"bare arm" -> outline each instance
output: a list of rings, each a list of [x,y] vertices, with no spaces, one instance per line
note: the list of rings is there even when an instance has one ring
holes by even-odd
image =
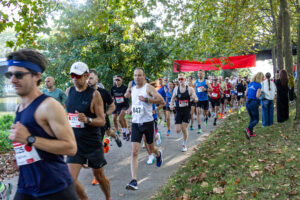
[[[148,103],[157,104],[165,104],[163,97],[157,92],[153,86],[149,85],[148,84],[146,91],[151,98],[148,99]],[[139,98],[141,101],[145,101],[145,98],[141,96],[139,96]]]
[[[258,99],[261,95],[261,89],[258,89],[256,95],[256,96]]]
[[[95,91],[93,96],[92,103],[92,112],[93,110],[96,115],[96,118],[92,118],[92,123],[88,124],[92,126],[97,126],[101,127],[105,125],[105,117],[104,112],[103,101],[101,96],[99,92],[97,91]],[[88,120],[84,121],[87,122],[87,121]]]
[[[53,99],[48,98],[39,106],[35,114],[35,118],[38,124],[51,136],[57,139],[49,139],[41,137],[36,136],[36,140],[33,146],[41,150],[51,153],[61,155],[75,155],[77,150],[76,142],[73,131],[67,119],[67,117],[63,108],[58,102]],[[31,135],[27,128],[19,122],[11,126],[11,132],[9,137],[11,140],[25,144],[27,144],[27,137]]]
[[[208,92],[212,92],[213,90],[211,86],[211,85],[208,80],[206,80],[206,84],[208,88],[207,90]]]
[[[113,101],[109,106],[106,112],[106,115],[110,115],[114,112],[115,108],[115,105]]]
[[[195,101],[193,102],[198,102],[198,99],[196,95],[195,91],[192,87],[188,87],[190,97]]]
[[[174,106],[174,102],[176,99],[178,88],[177,86],[176,86],[173,91],[173,93],[170,103],[170,108],[173,108]]]
[[[130,81],[127,88],[126,92],[124,96],[127,98],[130,98],[131,93],[132,81]]]

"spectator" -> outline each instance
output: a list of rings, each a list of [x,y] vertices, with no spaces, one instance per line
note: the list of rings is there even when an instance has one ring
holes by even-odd
[[[275,97],[276,86],[275,85],[270,79],[271,78],[271,74],[269,72],[264,76],[266,76],[266,80],[263,81],[262,86],[262,92],[264,95],[264,97],[261,102],[262,110],[262,125],[265,126],[271,126],[273,123],[274,105],[273,101]]]
[[[288,85],[289,80],[288,79],[288,75],[286,70],[281,70],[278,78],[275,82],[277,89],[277,120],[280,124],[281,123],[289,119],[289,103],[288,94],[289,90]]]

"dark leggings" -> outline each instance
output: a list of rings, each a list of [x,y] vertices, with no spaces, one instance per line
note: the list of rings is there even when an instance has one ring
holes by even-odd
[[[66,188],[61,191],[60,191],[56,193],[44,196],[38,197],[32,197],[34,196],[18,193],[17,192],[13,200],[69,200],[67,199],[74,200],[79,200],[78,196],[77,196],[75,187],[74,183],[72,183]]]

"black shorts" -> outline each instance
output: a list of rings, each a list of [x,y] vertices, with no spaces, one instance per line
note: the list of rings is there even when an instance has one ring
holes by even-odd
[[[98,169],[106,165],[107,163],[104,156],[104,152],[103,145],[101,147],[90,153],[84,154],[77,151],[76,155],[74,156],[67,156],[67,163],[74,164],[88,164],[88,167],[95,169]],[[101,143],[102,144],[102,141]]]
[[[197,103],[197,107],[199,107],[205,110],[208,110],[209,106],[209,101],[207,100],[203,101],[198,101]]]
[[[14,197],[14,200],[55,200],[66,199],[79,200],[78,195],[77,197],[76,189],[74,183],[71,183],[68,187],[58,192],[51,194],[39,197],[34,197],[30,195],[22,194],[17,192]]]
[[[227,97],[225,93],[224,95],[226,100],[230,102],[231,100],[231,95],[228,96]]]
[[[167,107],[165,106],[164,105],[163,110],[167,110]]]
[[[211,97],[210,101],[213,108],[216,106],[220,106],[220,98],[218,99],[212,99]]]
[[[192,110],[188,109],[183,111],[181,110],[176,110],[175,123],[176,124],[189,123],[191,118],[191,111]]]
[[[141,143],[141,141],[144,133],[146,137],[146,140],[147,144],[152,144],[154,140],[154,121],[149,121],[151,122],[146,122],[141,124],[137,123],[132,123],[132,129],[131,142],[136,142]]]
[[[121,111],[124,110],[125,110],[125,111],[129,109],[129,105],[128,104],[124,105],[118,105],[117,103],[115,111],[111,114],[115,114],[120,115]]]
[[[197,103],[196,105],[196,102],[190,102],[191,108],[192,106],[196,107]]]
[[[223,97],[225,96],[221,97],[221,104],[224,104],[225,97]]]
[[[240,95],[237,95],[237,99],[238,101],[242,98],[244,98],[244,92],[243,94],[239,96]]]

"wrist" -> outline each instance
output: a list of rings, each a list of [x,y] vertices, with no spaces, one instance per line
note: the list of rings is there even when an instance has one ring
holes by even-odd
[[[27,142],[27,146],[32,146],[36,141],[36,137],[31,135],[29,136],[28,136],[26,140]]]
[[[147,103],[151,103],[149,101],[149,98],[145,98],[145,102]]]

